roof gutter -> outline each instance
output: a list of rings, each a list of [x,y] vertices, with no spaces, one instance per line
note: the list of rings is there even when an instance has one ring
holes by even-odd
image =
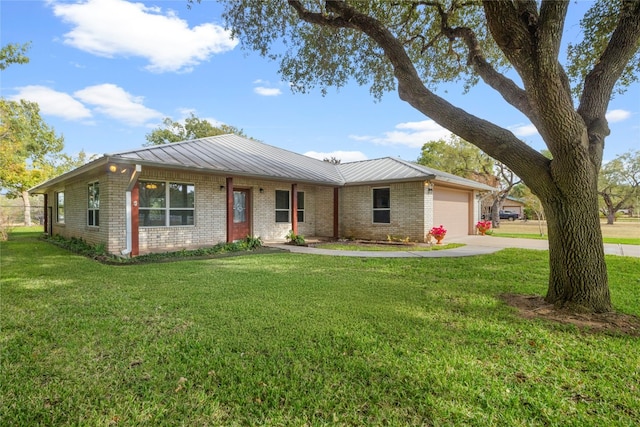
[[[176,170],[182,170],[192,172],[198,172],[217,175],[226,177],[231,175],[265,180],[270,181],[279,181],[303,183],[309,184],[331,186],[343,186],[345,182],[339,181],[316,180],[300,178],[292,176],[282,176],[266,175],[234,170],[222,170],[172,164],[158,164],[157,162],[143,161],[121,158],[118,163],[133,163],[154,168],[162,168]],[[115,158],[110,158],[110,162],[115,162]]]
[[[50,188],[55,186],[59,183],[68,179],[73,178],[93,169],[97,169],[98,167],[105,166],[109,163],[109,158],[104,156],[100,158],[90,162],[71,171],[46,181],[28,190],[29,194],[44,194]]]
[[[106,171],[112,165],[125,164],[129,165],[138,163],[133,160],[124,159],[119,157],[114,157],[105,154],[101,157],[83,165],[73,170],[46,181],[28,190],[29,193],[36,194],[44,194],[49,188],[54,187],[59,183],[78,176],[95,169],[105,168]]]
[[[435,180],[436,176],[432,174],[430,175],[425,175],[418,177],[411,177],[395,179],[367,180],[369,181],[355,181],[347,182],[342,185],[345,187],[353,186],[370,185],[380,185],[396,183],[400,183],[422,181],[431,181]]]
[[[462,182],[455,179],[451,179],[447,177],[436,177],[435,182],[444,182],[456,185],[462,187],[469,187],[473,188],[477,190],[491,191],[495,191],[498,189],[485,184],[479,183],[471,180],[466,180],[466,182]],[[475,185],[471,184],[475,182]]]

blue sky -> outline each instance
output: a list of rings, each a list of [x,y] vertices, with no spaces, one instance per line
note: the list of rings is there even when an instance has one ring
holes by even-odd
[[[192,113],[215,124],[224,123],[243,129],[246,134],[269,144],[319,158],[333,156],[347,161],[393,156],[412,161],[418,159],[423,142],[447,137],[449,133],[399,99],[396,93],[389,93],[379,102],[374,101],[367,87],[352,85],[339,90],[331,89],[324,98],[318,91],[294,95],[276,72],[279,65],[253,52],[243,51],[221,26],[220,7],[213,1],[204,1],[188,10],[186,0],[127,2],[123,0],[50,1],[2,1],[0,5],[1,44],[31,42],[29,64],[11,66],[1,73],[0,90],[3,97],[11,99],[23,98],[40,103],[42,117],[65,139],[65,152],[75,154],[84,149],[89,154],[112,153],[141,147],[146,142],[145,136],[159,125],[165,116],[179,122]],[[542,140],[526,118],[508,105],[492,90],[480,84],[465,95],[461,87],[443,86],[437,91],[458,106],[509,129],[538,150],[544,148]],[[610,102],[608,116],[612,133],[607,139],[604,158],[608,160],[631,149],[640,149],[640,86],[636,83],[623,95],[618,95]],[[565,42],[577,40],[577,25],[568,21]],[[571,17],[585,11],[588,2],[571,2]]]

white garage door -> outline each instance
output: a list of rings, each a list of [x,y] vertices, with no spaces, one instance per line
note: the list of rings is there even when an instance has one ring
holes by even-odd
[[[461,236],[465,236],[469,234],[470,227],[471,207],[470,202],[472,193],[467,191],[440,188],[434,187],[434,226],[443,225],[447,232],[447,237]]]

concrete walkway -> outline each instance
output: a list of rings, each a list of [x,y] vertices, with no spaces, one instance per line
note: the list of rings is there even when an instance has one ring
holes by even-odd
[[[430,258],[449,257],[458,257],[490,254],[506,248],[515,248],[541,250],[548,250],[548,242],[544,240],[497,237],[476,235],[447,239],[446,243],[462,243],[466,246],[451,249],[434,251],[364,251],[334,250],[310,247],[288,245],[276,243],[267,243],[266,246],[279,248],[294,253],[337,256],[389,258],[414,257]],[[635,257],[640,257],[640,245],[604,244],[605,254]]]

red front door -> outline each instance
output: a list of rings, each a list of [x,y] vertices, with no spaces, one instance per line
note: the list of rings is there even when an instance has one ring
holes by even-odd
[[[250,191],[241,189],[233,189],[233,214],[232,237],[232,241],[243,239],[251,234],[251,224]]]

